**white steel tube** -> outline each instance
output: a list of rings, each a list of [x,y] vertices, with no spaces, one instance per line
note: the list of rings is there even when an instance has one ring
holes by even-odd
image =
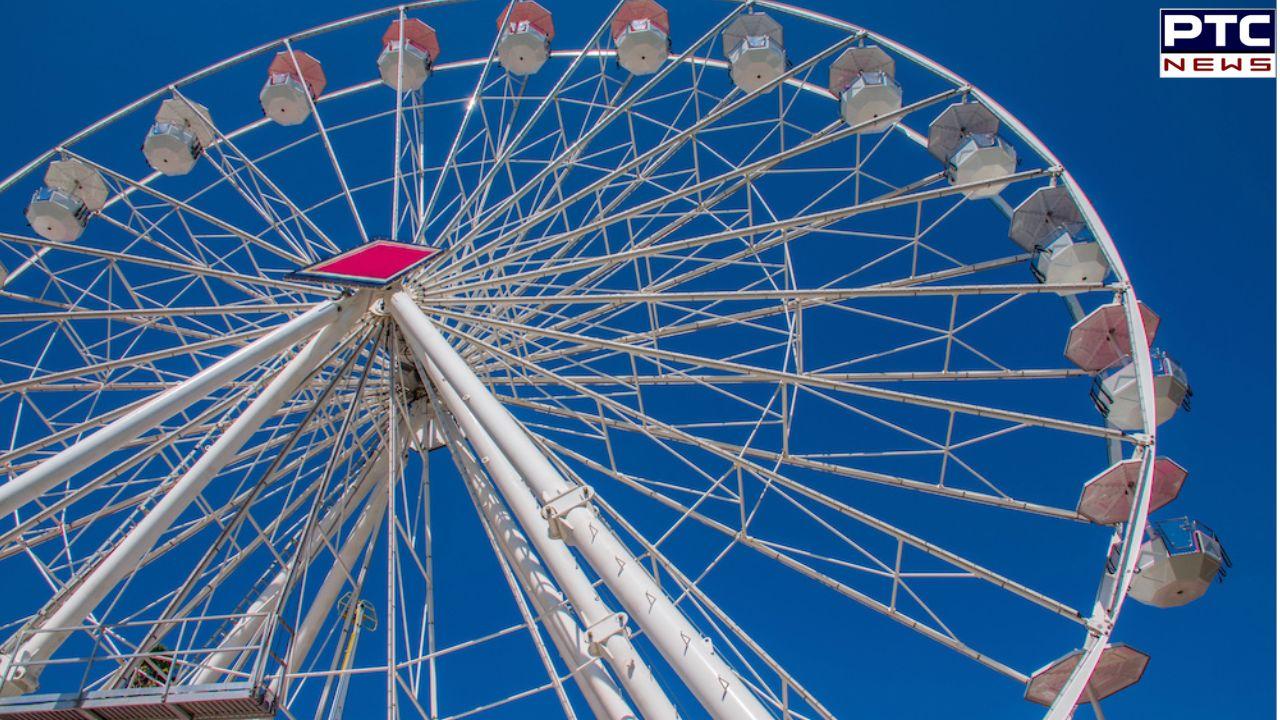
[[[338,316],[347,300],[326,302],[291,320],[179,384],[155,396],[149,401],[94,433],[49,458],[0,487],[0,516],[9,514],[148,431],[269,358],[282,352]]]
[[[587,636],[570,612],[564,597],[547,573],[527,538],[504,506],[478,464],[461,448],[460,429],[446,418],[441,421],[454,459],[482,518],[524,591],[534,604],[560,656],[574,673],[574,679],[598,720],[632,720],[636,717],[615,683],[599,662],[591,656]],[[489,465],[493,459],[486,456]]]
[[[5,681],[0,690],[0,697],[36,690],[43,665],[118,583],[128,576],[161,536],[256,432],[265,420],[277,412],[327,355],[347,334],[367,308],[369,295],[363,292],[340,309],[337,314],[276,376],[263,391],[137,524],[132,528],[52,614],[31,633],[0,666]],[[28,666],[15,669],[15,662]]]
[[[762,720],[773,717],[684,615],[588,502],[565,509],[562,524],[570,539],[710,715],[720,720]],[[417,351],[427,355],[439,374],[438,385],[454,390],[452,395],[445,389],[446,402],[457,416],[470,414],[493,441],[543,503],[562,497],[574,490],[536,446],[517,421],[489,391],[405,291],[399,291],[390,298],[389,310]]]
[[[540,503],[501,450],[425,353],[414,338],[408,337],[409,342],[467,439],[481,458],[490,477],[498,487],[535,550],[550,571],[586,626],[597,630],[598,637],[608,623],[618,617],[599,595],[591,580],[581,568],[566,544],[552,538],[548,522],[541,514]],[[612,633],[599,638],[606,659],[645,720],[678,720],[679,714],[626,633]]]

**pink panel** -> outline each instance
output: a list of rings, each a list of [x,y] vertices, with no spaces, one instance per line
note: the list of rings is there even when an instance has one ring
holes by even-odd
[[[281,52],[276,55],[269,67],[269,74],[287,74],[306,84],[314,97],[321,95],[327,83],[326,77],[318,60],[303,51],[293,51],[296,58],[296,68],[293,60],[288,52]],[[297,71],[301,69],[301,78]]]
[[[1098,372],[1131,355],[1129,326],[1123,306],[1117,302],[1097,308],[1074,325],[1069,334],[1065,355],[1071,362],[1090,372]],[[1160,321],[1159,317],[1140,301],[1139,308],[1143,320],[1148,346],[1153,341]]]
[[[434,62],[439,55],[440,49],[436,33],[432,27],[417,19],[408,19],[404,25],[404,40],[426,52],[430,60]],[[401,36],[400,21],[396,19],[382,37],[383,44],[398,42]]]
[[[425,246],[394,242],[387,240],[376,240],[367,244],[299,270],[292,275],[298,278],[330,281],[340,284],[385,285],[419,265],[438,252],[435,248]]]
[[[1141,464],[1139,459],[1120,461],[1086,483],[1076,510],[1093,522],[1108,525],[1123,522],[1128,518]],[[1154,511],[1170,503],[1177,497],[1188,474],[1186,470],[1169,458],[1159,456],[1155,462],[1152,480],[1150,510]]]
[[[611,23],[611,35],[615,40],[632,21],[646,19],[669,36],[670,30],[668,14],[665,8],[651,0],[628,0],[614,17]]]
[[[525,22],[540,31],[549,40],[553,38],[555,32],[551,13],[546,9],[536,2],[522,0],[511,4],[509,16],[505,10],[497,18],[498,28],[503,30],[503,21],[505,17],[509,25]]]
[[[1103,699],[1138,682],[1145,671],[1150,657],[1122,643],[1106,647],[1087,686],[1096,699]],[[1046,706],[1050,705],[1064,686],[1083,654],[1083,650],[1077,650],[1035,672],[1028,684],[1024,697],[1031,702]],[[1079,702],[1083,703],[1089,700],[1083,693]]]

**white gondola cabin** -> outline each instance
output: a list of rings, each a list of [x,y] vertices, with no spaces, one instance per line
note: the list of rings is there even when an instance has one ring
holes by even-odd
[[[184,175],[190,172],[205,149],[211,145],[214,139],[214,132],[209,113],[205,106],[179,98],[172,98],[164,100],[144,141],[143,153],[149,165],[155,170],[165,175],[174,176]]]
[[[1134,363],[1129,358],[1114,369],[1095,378],[1092,396],[1097,407],[1109,425],[1122,430],[1141,430],[1143,426],[1141,406],[1139,400],[1139,384]],[[1155,395],[1155,419],[1157,424],[1161,424],[1174,416],[1179,409],[1189,410],[1192,392],[1185,372],[1167,353],[1155,349],[1152,353]]]
[[[618,64],[633,75],[641,76],[655,73],[667,59],[670,51],[670,27],[668,13],[662,6],[651,0],[627,0],[614,17],[611,24],[611,33],[617,53]]]
[[[498,59],[503,68],[512,75],[525,76],[534,74],[545,64],[550,54],[550,44],[554,37],[555,31],[551,13],[536,2],[521,1],[514,3],[499,16],[498,23],[500,34],[498,45]]]
[[[947,180],[954,185],[959,185],[997,180],[1015,172],[1017,159],[1016,150],[998,135],[999,119],[985,106],[972,102],[954,104],[946,109],[930,124],[927,148],[932,155],[945,165]],[[997,195],[1007,186],[1008,182],[997,182],[967,191],[966,196],[970,198],[982,198]]]
[[[289,126],[301,124],[310,116],[312,102],[322,94],[327,82],[320,62],[305,52],[279,52],[269,66],[267,80],[260,94],[260,101],[264,114],[278,124]]]
[[[722,39],[724,55],[730,64],[730,75],[735,85],[744,92],[752,92],[780,78],[787,69],[787,59],[783,39],[783,30],[780,24],[764,13],[746,13],[734,20],[723,32]]]
[[[25,215],[33,230],[43,238],[58,242],[72,242],[80,237],[92,213],[102,209],[105,205],[108,195],[108,189],[101,175],[87,164],[75,159],[66,159],[51,162],[44,178],[44,186],[36,191],[26,209]]]
[[[1213,582],[1224,578],[1230,561],[1214,531],[1202,523],[1187,517],[1148,522],[1147,533],[1148,539],[1143,543],[1137,571],[1130,589],[1130,597],[1145,604],[1162,608],[1177,607],[1191,602],[1203,596]]]
[[[1035,254],[1032,264],[1033,271],[1041,282],[1054,284],[1077,283],[1099,283],[1105,279],[1110,269],[1100,246],[1089,238],[1083,217],[1066,187],[1062,185],[1039,188],[1015,209],[1011,222],[1009,235],[1020,247]],[[1074,293],[1060,292],[1064,295]]]
[[[414,92],[421,89],[432,72],[433,65],[440,51],[437,35],[433,28],[417,19],[409,19],[402,24],[400,20],[393,21],[382,37],[383,48],[377,62],[382,83],[392,89],[400,88],[401,92]]]
[[[902,89],[895,79],[895,65],[893,59],[879,47],[867,46],[846,49],[832,66],[829,75],[829,89],[840,101],[841,116],[847,124],[858,129],[858,133],[870,133],[883,131],[892,126],[894,120],[875,122],[879,118],[902,108]]]

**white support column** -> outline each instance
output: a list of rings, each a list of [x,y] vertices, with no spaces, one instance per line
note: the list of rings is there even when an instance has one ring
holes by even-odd
[[[0,486],[0,515],[8,515],[174,415],[271,357],[280,353],[333,320],[351,300],[327,302],[282,325],[172,388],[155,396],[151,400],[8,482]]]
[[[592,581],[578,564],[572,552],[565,543],[552,538],[548,521],[541,515],[541,504],[500,449],[471,412],[467,411],[457,393],[444,379],[437,367],[424,354],[411,336],[409,342],[440,394],[441,401],[449,407],[457,424],[480,458],[489,476],[498,487],[532,545],[589,630],[586,638],[608,662],[645,720],[678,720],[679,714],[643,658],[639,655],[626,632],[620,632],[619,619],[626,617],[611,610],[597,592]],[[447,423],[448,418],[437,421]]]
[[[276,376],[263,391],[137,524],[129,531],[49,617],[30,633],[11,655],[0,656],[0,676],[5,679],[0,694],[4,696],[32,692],[37,688],[42,665],[15,667],[16,663],[42,663],[49,660],[74,629],[81,626],[89,615],[117,584],[128,576],[161,536],[256,432],[266,419],[278,411],[328,354],[347,334],[367,309],[370,294],[361,293],[338,309],[338,313]]]
[[[446,436],[451,454],[485,523],[512,569],[525,593],[532,601],[562,659],[574,672],[575,680],[598,720],[632,720],[636,717],[613,680],[592,655],[587,635],[571,614],[565,599],[547,573],[531,545],[501,501],[478,464],[463,450],[460,428],[445,417],[440,422]],[[493,459],[486,457],[488,464],[493,465]]]
[[[220,641],[217,650],[201,662],[202,668],[190,679],[190,684],[196,685],[216,682],[240,655],[279,606],[281,594],[289,580],[289,567],[280,570],[260,593],[258,597]],[[366,472],[345,498],[338,499],[321,520],[318,531],[312,535],[305,550],[298,553],[301,568],[308,566],[342,525],[360,505],[371,489],[380,486],[379,480],[386,480],[385,451],[370,465],[374,470]],[[363,516],[357,523],[358,529],[363,521]],[[370,513],[366,503],[364,514]],[[371,500],[378,504],[374,495]]]
[[[699,633],[591,505],[589,488],[568,484],[503,405],[494,397],[410,297],[402,291],[389,298],[389,308],[416,352],[435,365],[427,367],[459,422],[473,414],[480,435],[488,435],[540,499],[545,516],[551,519],[558,535],[575,545],[711,716],[720,720],[762,720],[773,717],[711,646],[709,639]]]

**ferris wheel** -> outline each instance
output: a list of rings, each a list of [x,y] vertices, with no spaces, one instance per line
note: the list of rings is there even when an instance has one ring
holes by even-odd
[[[0,719],[358,717],[839,718],[859,713],[888,643],[921,674],[969,668],[1002,677],[1030,715],[1063,719],[1139,682],[1149,657],[1115,625],[1127,598],[1161,609],[1197,600],[1231,565],[1214,530],[1187,517],[1148,518],[1175,500],[1188,472],[1156,451],[1157,426],[1191,405],[1188,376],[1154,341],[1160,316],[1138,300],[1114,242],[1080,186],[1042,142],[992,98],[922,54],[846,21],[780,2],[546,4],[423,0],[335,21],[226,58],[96,121],[0,183],[0,428],[0,562],[8,591],[0,624]]]

